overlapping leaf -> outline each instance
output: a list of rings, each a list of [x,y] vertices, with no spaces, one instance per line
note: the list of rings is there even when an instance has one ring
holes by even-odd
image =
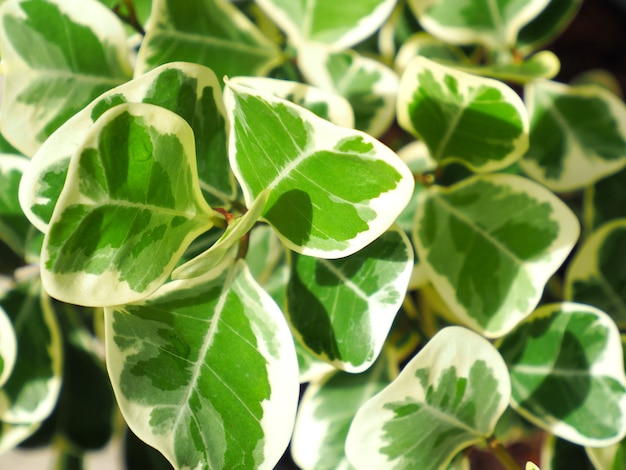
[[[378,356],[396,315],[403,301],[413,266],[413,256],[411,244],[401,230],[393,230],[386,233],[365,248],[350,256],[335,260],[318,259],[294,254],[291,258],[291,272],[287,294],[287,311],[290,322],[305,346],[316,355],[349,372],[361,372],[370,366]]]
[[[14,155],[0,154],[0,240],[6,244],[17,254],[21,256],[25,255],[25,243],[30,226],[29,222],[24,215],[20,207],[18,196],[18,190],[20,181],[28,162],[26,158]]]
[[[299,47],[308,42],[320,42],[333,45],[339,48],[348,48],[358,43],[372,34],[382,25],[393,9],[397,0],[360,0],[356,2],[339,2],[332,0],[257,0],[259,4],[270,18],[276,22],[285,32],[292,44]]]
[[[605,223],[617,219],[626,218],[626,191],[623,190],[626,186],[626,170],[622,170],[614,174],[595,183],[585,195],[586,199],[586,210],[585,215],[588,219],[587,224],[594,229],[599,227]]]
[[[486,172],[504,168],[520,158],[528,146],[528,117],[522,101],[514,91],[502,82],[465,73],[421,57],[416,57],[408,65],[401,78],[398,96],[398,119],[401,126],[424,141],[428,147],[432,158],[442,163],[459,162],[476,171]]]
[[[527,153],[520,162],[525,172],[535,179],[554,191],[568,191],[582,188],[622,169],[626,164],[626,107],[617,97],[602,87],[591,85],[572,86],[546,81],[534,81],[526,87],[525,96],[530,116],[530,146]]]
[[[123,103],[151,103],[170,110],[184,118],[194,131],[197,159],[197,166],[202,190],[210,201],[228,200],[234,196],[234,184],[226,153],[226,135],[221,90],[217,79],[212,71],[200,65],[185,63],[171,63],[158,68],[100,96],[74,116],[49,138],[35,155],[26,170],[20,188],[20,203],[30,222],[43,232],[47,232],[49,221],[65,182],[70,159],[82,144],[86,134],[96,121],[106,110]]]
[[[605,469],[610,470],[623,468],[626,464],[626,440],[622,440],[620,443],[605,447],[587,447],[586,450],[588,457],[596,469],[604,470]]]
[[[409,4],[413,9],[421,24],[429,33],[447,42],[455,44],[482,44],[493,49],[512,48],[515,44],[520,29],[536,17],[546,6],[551,0],[409,0]]]
[[[290,248],[300,253],[326,258],[338,258],[354,253],[381,235],[392,223],[409,201],[414,185],[410,171],[390,149],[366,134],[337,126],[292,103],[234,83],[228,83],[225,92],[226,109],[232,126],[229,143],[231,166],[242,187],[246,202],[249,206],[261,191],[268,189],[270,194],[263,216],[277,231],[283,242]]]
[[[128,80],[132,74],[127,52],[125,32],[120,21],[111,11],[95,0],[21,0],[4,3],[0,10],[0,52],[3,62],[4,82],[2,106],[0,110],[0,123],[6,138],[25,155],[32,156],[49,135],[69,118],[103,92]]]
[[[276,45],[265,37],[249,19],[227,0],[187,0],[183,2],[176,0],[153,0],[151,14],[146,27],[146,34],[139,52],[135,73],[137,76],[167,62],[182,61],[205,65],[213,70],[220,79],[225,76],[250,75],[263,75],[280,62],[280,52]]]
[[[7,380],[11,373],[15,364],[17,348],[16,338],[16,334],[12,323],[5,311],[0,306],[0,387],[2,387]]]
[[[565,285],[565,298],[572,301],[592,305],[609,314],[614,320],[620,324],[626,323],[626,272],[624,265],[626,258],[626,219],[619,219],[604,225],[590,236],[581,247],[568,268]]]
[[[69,303],[92,306],[116,305],[145,298],[164,282],[189,243],[199,234],[211,228],[214,214],[202,197],[197,178],[193,132],[184,120],[172,112],[156,106],[142,103],[128,103],[117,106],[103,114],[91,129],[71,162],[65,186],[53,214],[42,252],[42,279],[45,289],[55,297]]]
[[[555,38],[562,33],[577,14],[582,4],[582,0],[550,0],[545,8],[532,21],[528,23],[520,30],[517,38],[516,47],[523,53],[528,53],[550,43]]]
[[[424,264],[435,287],[460,321],[490,337],[503,335],[533,311],[540,299],[546,282],[566,258],[578,238],[579,228],[577,218],[562,201],[544,188],[529,180],[515,175],[498,174],[473,177],[448,188],[432,187],[425,195],[416,217],[414,239],[419,258]]]
[[[118,402],[128,424],[141,439],[160,450],[176,468],[247,468],[272,469],[285,450],[291,435],[299,391],[297,364],[292,338],[282,313],[269,296],[254,281],[244,263],[239,261],[232,269],[229,263],[200,278],[169,283],[142,304],[106,309],[107,364]]]
[[[369,369],[361,374],[350,374],[343,372],[337,372],[309,385],[300,403],[291,446],[291,452],[294,460],[302,470],[348,470],[353,468],[347,460],[345,453],[345,442],[352,419],[360,407],[364,403],[390,383],[397,374],[396,366],[388,356],[383,353],[376,363]]]
[[[322,89],[339,94],[348,100],[354,111],[355,122],[354,127],[378,138],[388,129],[395,117],[395,105],[398,89],[398,78],[395,72],[376,60],[362,56],[356,52],[350,50],[346,51],[320,44],[308,44],[300,50],[301,56],[300,65],[302,72],[309,82]]]
[[[574,303],[543,305],[513,332],[505,338],[499,348],[509,368],[512,386],[512,404],[517,411],[530,421],[556,435],[573,443],[597,447],[612,445],[626,436],[626,379],[624,372],[621,341],[618,329],[608,315],[593,307]]]
[[[440,331],[405,367],[398,377],[385,389],[365,403],[358,411],[350,427],[346,444],[346,453],[350,462],[356,469],[387,468],[412,468],[424,470],[445,468],[460,450],[491,435],[500,416],[507,407],[510,397],[510,381],[505,363],[497,351],[488,341],[476,334],[460,327],[450,327]]]

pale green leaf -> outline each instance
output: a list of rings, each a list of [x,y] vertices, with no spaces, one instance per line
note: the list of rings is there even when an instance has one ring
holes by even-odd
[[[472,177],[448,188],[432,187],[425,192],[417,213],[414,232],[414,239],[419,259],[423,262],[436,289],[459,321],[489,337],[495,337],[505,334],[534,310],[540,300],[545,284],[565,259],[576,242],[579,234],[579,225],[575,215],[564,203],[548,190],[525,178],[505,173]]]
[[[414,184],[412,174],[394,152],[370,136],[355,130],[339,127],[292,103],[235,83],[228,83],[225,92],[226,109],[231,123],[229,142],[231,166],[242,187],[247,206],[263,191],[269,188],[270,194],[263,216],[276,230],[286,246],[300,253],[326,258],[337,258],[352,254],[370,243],[388,229],[410,199]]]
[[[446,467],[460,450],[484,439],[493,433],[497,420],[507,407],[510,397],[510,382],[506,366],[498,352],[487,340],[472,332],[460,327],[449,327],[440,331],[429,342],[405,367],[398,377],[386,388],[363,405],[357,413],[350,427],[346,444],[346,453],[350,462],[359,470],[371,468],[437,470]]]
[[[308,42],[320,42],[342,48],[349,48],[371,35],[380,27],[391,13],[398,0],[363,0],[355,1],[315,0],[257,0],[258,4],[279,27],[284,30],[289,40],[294,46],[299,47]]]
[[[116,396],[124,417],[135,434],[162,452],[176,468],[230,469],[235,468],[273,469],[286,448],[292,432],[299,391],[297,364],[293,341],[284,317],[274,302],[254,281],[244,263],[240,262],[230,269],[227,262],[201,278],[170,282],[143,303],[106,309],[107,364]]]
[[[16,333],[12,323],[6,312],[0,306],[0,387],[2,387],[9,377],[15,364],[17,350]]]
[[[351,372],[360,372],[368,368],[378,356],[404,298],[413,266],[413,250],[407,237],[399,229],[389,231],[360,251],[347,257],[334,260],[321,259],[293,254],[291,258],[291,271],[287,294],[287,312],[290,323],[305,346],[317,356],[332,363],[335,367]]]
[[[2,105],[0,109],[0,123],[4,135],[12,144],[27,156],[32,156],[52,132],[101,93],[128,80],[132,74],[127,51],[125,33],[120,21],[111,11],[95,0],[21,0],[4,3],[0,9],[0,53],[3,63],[4,81]]]
[[[511,88],[499,81],[466,73],[421,57],[417,57],[409,63],[402,76],[398,93],[398,120],[401,126],[425,142],[433,159],[443,164],[459,162],[476,171],[487,172],[505,168],[520,158],[528,147],[528,118],[526,110],[520,98]]]
[[[37,422],[36,423],[14,424],[0,421],[0,455],[14,448],[31,435],[38,429],[41,423]]]
[[[169,62],[182,61],[204,65],[212,69],[218,77],[244,75],[264,75],[281,61],[280,51],[274,43],[267,39],[249,19],[227,0],[186,0],[182,3],[178,0],[153,0],[152,11],[146,27],[146,34],[139,52],[135,72],[136,77],[158,66]]]
[[[345,453],[345,442],[352,419],[362,405],[391,382],[397,374],[397,366],[383,353],[376,363],[368,370],[360,374],[351,374],[344,372],[338,372],[328,375],[324,379],[309,384],[300,403],[291,448],[293,459],[302,470],[348,470],[353,468],[347,460]]]
[[[626,166],[626,107],[621,100],[605,89],[596,85],[569,86],[549,81],[537,80],[526,86],[525,97],[530,117],[530,146],[527,153],[520,162],[522,168],[527,174],[554,191],[564,192],[582,188],[618,171]]]
[[[24,171],[28,163],[28,159],[16,155],[0,154],[0,240],[12,249],[19,256],[23,257],[26,251],[26,243],[30,226],[29,222],[24,215],[20,206],[18,196],[19,185]]]
[[[19,285],[0,298],[0,305],[7,314],[14,328],[17,347],[13,371],[0,390],[0,420],[5,423],[20,425],[28,425],[43,421],[52,411],[57,400],[61,384],[62,354],[62,345],[59,328],[50,300],[47,296],[41,294],[41,285],[37,282]]]
[[[65,182],[70,159],[77,151],[93,124],[106,110],[123,103],[150,103],[171,110],[186,120],[194,132],[199,178],[203,192],[211,202],[232,199],[235,193],[234,182],[226,153],[226,134],[221,89],[214,72],[200,65],[185,63],[167,64],[103,94],[70,119],[49,138],[35,155],[25,171],[20,188],[20,203],[31,223],[43,232],[47,232],[49,221]]]
[[[395,72],[378,61],[361,55],[351,50],[346,51],[320,44],[308,44],[300,50],[300,68],[307,81],[320,88],[340,95],[347,99],[354,111],[355,122],[354,127],[378,138],[389,128],[395,117],[395,103],[398,90],[398,78]]]
[[[261,91],[271,93],[281,99],[285,99],[308,109],[320,117],[330,121],[340,126],[354,128],[354,114],[350,103],[341,95],[305,84],[296,82],[263,77],[236,77],[230,82],[240,84]]]
[[[540,470],[540,469],[537,465],[530,461],[528,461],[526,465],[525,470]]]
[[[213,212],[202,197],[197,178],[193,132],[187,123],[175,113],[153,105],[140,103],[127,103],[115,107],[104,113],[87,134],[83,143],[70,163],[66,184],[55,208],[42,251],[42,279],[45,289],[55,297],[68,303],[91,306],[109,306],[140,300],[156,290],[167,278],[186,248],[194,238],[212,227]]]
[[[413,58],[418,56],[437,61],[453,64],[458,67],[462,64],[469,64],[469,60],[461,48],[442,41],[425,32],[421,31],[414,34],[405,41],[404,41],[395,58],[394,67],[397,72],[402,73]]]
[[[605,447],[588,447],[585,449],[590,460],[593,464],[596,470],[619,470],[626,467],[626,440],[622,440],[621,442]]]
[[[565,280],[564,296],[566,300],[592,305],[606,312],[619,324],[626,323],[626,271],[623,266],[626,261],[626,219],[619,219],[604,225],[587,238],[568,267]]]
[[[499,348],[509,368],[512,386],[512,406],[529,421],[559,437],[580,445],[593,446],[606,446],[620,441],[626,434],[626,384],[620,335],[615,323],[604,312],[587,305],[571,303],[543,305],[513,332],[504,338]]]
[[[502,81],[523,84],[539,78],[548,79],[555,77],[560,70],[560,62],[557,56],[551,51],[541,51],[523,60],[509,63],[500,64],[496,63],[487,65],[478,65],[467,63],[450,65],[464,71],[478,75],[491,77]]]
[[[425,30],[444,41],[455,44],[481,44],[493,49],[512,48],[515,44],[520,29],[534,19],[546,6],[550,0],[409,0],[409,3]]]

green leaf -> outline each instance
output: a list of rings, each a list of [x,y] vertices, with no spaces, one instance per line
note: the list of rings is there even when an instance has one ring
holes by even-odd
[[[176,468],[274,468],[287,446],[292,432],[299,391],[297,364],[292,338],[282,313],[269,296],[255,283],[244,263],[240,262],[230,269],[220,268],[198,279],[170,282],[142,304],[106,309],[107,365],[118,403],[129,426],[144,441],[160,450]]]
[[[351,50],[346,51],[319,44],[308,44],[300,50],[300,68],[307,81],[320,88],[340,95],[347,99],[354,111],[355,123],[354,127],[376,137],[381,136],[391,125],[395,117],[395,103],[398,90],[398,78],[396,73],[377,60],[362,56],[356,52]]]
[[[61,384],[62,346],[59,327],[48,297],[42,295],[40,284],[33,282],[19,285],[0,298],[0,306],[8,315],[14,328],[17,346],[15,365],[11,374],[0,390],[0,419],[5,423],[17,425],[24,432],[31,424],[40,422],[51,413],[57,400]],[[20,435],[24,433],[17,431]]]
[[[6,312],[0,306],[0,388],[4,385],[12,372],[16,361],[17,347],[16,333],[12,323]]]
[[[408,65],[401,78],[398,96],[398,120],[401,126],[426,143],[432,158],[443,164],[459,162],[476,171],[487,172],[505,168],[520,158],[528,146],[528,117],[522,101],[512,89],[500,81],[468,74],[421,57],[416,57]]]
[[[55,297],[68,303],[91,306],[110,306],[140,300],[156,290],[167,278],[186,248],[194,238],[212,226],[213,211],[202,198],[197,178],[193,132],[184,120],[172,112],[156,106],[142,103],[128,103],[117,106],[103,114],[89,132],[70,164],[66,184],[53,214],[42,252],[42,279],[45,289]]]
[[[557,56],[550,51],[541,51],[519,62],[500,64],[495,63],[487,65],[461,64],[449,64],[452,66],[467,72],[490,77],[503,81],[524,84],[539,78],[550,79],[557,75],[560,70],[560,62]]]
[[[622,440],[620,443],[605,447],[596,448],[588,447],[586,449],[587,454],[595,469],[605,470],[618,470],[626,466],[626,440]]]
[[[26,242],[30,228],[30,224],[20,207],[18,196],[18,190],[20,181],[23,173],[28,163],[28,159],[15,155],[0,154],[0,240],[5,243],[17,254],[22,258],[26,251]]]
[[[413,250],[407,237],[399,229],[387,232],[362,250],[350,256],[335,260],[321,259],[293,254],[291,258],[291,271],[287,294],[287,312],[290,323],[305,346],[315,355],[348,372],[361,372],[370,367],[378,356],[404,298],[413,266]]]
[[[499,418],[506,408],[510,397],[510,383],[506,366],[496,349],[485,339],[470,331],[460,327],[449,327],[440,331],[429,342],[405,367],[398,377],[386,388],[363,405],[357,413],[351,425],[346,444],[346,453],[350,462],[358,469],[383,468],[407,468],[424,470],[445,468],[460,450],[491,435]]]
[[[390,149],[366,134],[353,130],[339,127],[294,104],[234,83],[228,83],[225,92],[226,109],[232,126],[229,143],[231,166],[242,187],[247,206],[263,191],[269,188],[270,194],[263,216],[276,230],[287,247],[302,254],[326,258],[338,258],[354,253],[373,241],[386,231],[409,201],[414,185],[410,171]]]
[[[299,47],[308,42],[319,42],[335,46],[341,49],[348,48],[362,41],[380,28],[392,11],[397,0],[360,0],[356,2],[340,2],[332,0],[257,0],[259,5],[266,13],[286,34],[289,40],[295,47]]]
[[[226,152],[226,133],[221,88],[215,74],[209,69],[200,65],[184,63],[171,63],[158,68],[100,96],[68,121],[49,138],[35,155],[25,172],[20,187],[20,203],[29,220],[42,232],[47,232],[50,219],[65,182],[70,159],[77,151],[93,124],[106,110],[123,103],[149,103],[171,110],[186,120],[194,132],[197,158],[197,164],[201,187],[210,202],[233,199],[235,193],[233,177],[231,173]]]
[[[40,424],[41,423],[12,424],[0,421],[0,455],[14,448],[19,444],[26,439],[36,431]]]
[[[349,463],[345,454],[345,442],[352,419],[360,407],[364,403],[390,383],[397,374],[397,366],[383,353],[378,361],[368,370],[360,374],[353,374],[338,372],[328,375],[320,381],[311,383],[307,388],[300,403],[291,446],[291,453],[296,464],[303,470],[348,470],[353,468]]]
[[[443,42],[427,33],[421,31],[414,34],[401,44],[402,45],[395,59],[394,67],[398,72],[403,72],[412,59],[418,56],[437,61],[453,64],[458,67],[462,64],[469,64],[470,62],[462,49],[451,44]]]
[[[563,32],[576,15],[581,7],[582,0],[550,0],[543,11],[529,23],[522,28],[519,33],[516,46],[522,53],[528,53],[550,43]]]
[[[354,128],[354,114],[350,103],[342,96],[336,93],[327,91],[302,83],[263,77],[236,77],[230,82],[235,83],[264,92],[270,93],[279,98],[287,100],[299,105],[311,111],[320,117],[343,127]]]
[[[552,190],[563,192],[582,188],[622,169],[626,164],[626,107],[618,98],[604,88],[592,85],[570,86],[553,82],[537,80],[526,86],[525,95],[530,117],[530,148],[520,163],[526,173]]]
[[[187,0],[183,2],[176,0],[153,0],[152,11],[146,27],[146,34],[137,58],[135,77],[167,62],[182,61],[204,65],[212,69],[218,77],[244,75],[264,75],[281,61],[280,51],[275,44],[267,39],[231,2],[224,0]]]
[[[103,92],[128,80],[132,74],[126,45],[126,37],[121,22],[111,11],[95,0],[21,0],[4,3],[0,11],[0,52],[3,62],[4,82],[2,106],[0,110],[0,124],[6,138],[25,155],[32,156],[49,135],[64,122]]]
[[[572,303],[543,305],[513,332],[505,338],[499,348],[510,370],[512,387],[512,406],[529,421],[561,438],[580,445],[605,446],[619,442],[626,434],[626,378],[624,374],[621,339],[615,323],[603,312],[591,306]]]
[[[578,221],[569,208],[552,193],[530,180],[515,175],[496,174],[473,177],[448,188],[432,187],[425,192],[417,213],[414,232],[414,239],[419,259],[423,262],[436,289],[461,322],[489,337],[496,337],[507,333],[520,321],[532,312],[540,300],[545,284],[565,259],[577,240],[579,232]]]
[[[444,41],[455,44],[481,44],[493,49],[512,48],[515,44],[520,29],[535,18],[546,6],[551,0],[408,0],[410,5],[426,31]]]
[[[624,287],[626,283],[626,272],[623,267],[626,259],[626,219],[619,219],[604,225],[587,238],[568,267],[566,275],[564,296],[566,300],[592,305],[609,314],[614,320],[620,324],[626,323],[626,291]]]
[[[599,227],[605,223],[620,218],[626,218],[626,191],[623,190],[626,185],[626,168],[595,183],[585,194],[585,198],[587,223],[593,229]]]

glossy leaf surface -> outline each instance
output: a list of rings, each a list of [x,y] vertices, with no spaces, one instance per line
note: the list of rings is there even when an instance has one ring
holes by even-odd
[[[520,158],[528,146],[528,117],[522,101],[516,93],[502,82],[465,73],[418,56],[408,64],[402,76],[398,93],[398,119],[401,126],[425,142],[432,157],[441,163],[459,162],[476,171],[486,172],[504,168]]]
[[[231,166],[242,187],[246,202],[249,206],[261,191],[269,190],[269,199],[263,216],[276,230],[287,247],[303,254],[327,258],[336,258],[352,254],[373,241],[390,226],[409,200],[413,189],[413,178],[409,170],[390,149],[366,134],[333,125],[301,107],[273,96],[233,83],[228,83],[225,92],[226,109],[232,126],[229,143]]]
[[[565,259],[578,238],[579,228],[577,218],[564,203],[546,189],[527,179],[515,175],[495,174],[470,178],[448,188],[433,187],[426,193],[416,215],[414,239],[419,259],[423,262],[436,289],[461,322],[490,337],[499,336],[511,330],[518,322],[531,313],[540,300],[545,284]]]
[[[184,120],[172,112],[153,105],[132,103],[120,105],[106,112],[91,129],[70,165],[66,184],[53,214],[42,252],[42,280],[47,291],[64,302],[93,306],[115,305],[139,300],[146,297],[164,282],[189,243],[199,234],[211,228],[212,211],[203,199],[197,180],[193,132]]]
[[[368,246],[353,255],[335,260],[318,259],[295,254],[291,256],[291,271],[287,294],[287,311],[290,323],[305,346],[318,357],[330,362],[338,368],[351,372],[361,372],[370,366],[377,357],[388,334],[396,314],[402,304],[413,266],[413,256],[411,244],[404,233],[396,229],[387,232]]]
[[[535,81],[526,86],[525,95],[531,121],[529,150],[520,163],[526,173],[554,191],[569,191],[587,186],[602,178],[618,171],[626,165],[626,107],[616,96],[601,87],[592,85],[570,86],[548,81]]]
[[[486,340],[475,333],[460,327],[450,327],[440,331],[429,342],[406,366],[394,381],[360,408],[351,425],[346,444],[346,452],[349,460],[357,470],[376,468],[397,469],[401,468],[438,469],[445,468],[460,450],[489,436],[493,431],[497,421],[506,408],[510,397],[510,383],[506,366],[496,349]]]
[[[579,445],[604,446],[620,441],[626,433],[626,378],[624,374],[621,339],[617,328],[612,320],[602,311],[587,305],[571,303],[543,305],[513,332],[505,338],[499,348],[510,370],[512,387],[512,405],[522,415],[535,424],[562,438]]]
[[[3,62],[4,83],[0,122],[5,137],[25,155],[32,156],[49,135],[70,117],[103,92],[128,80],[132,74],[125,41],[125,34],[121,23],[112,12],[95,0],[22,0],[3,3],[0,13],[0,52]]]
[[[283,316],[277,306],[252,278],[242,261],[231,268],[217,270],[199,279],[170,282],[144,303],[106,310],[107,364],[118,402],[129,426],[144,441],[160,450],[176,468],[207,468],[214,469],[247,468],[272,469],[286,448],[291,435],[299,391],[297,364],[291,336]]]

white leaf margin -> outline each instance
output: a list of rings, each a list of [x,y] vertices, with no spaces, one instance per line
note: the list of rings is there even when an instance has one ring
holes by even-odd
[[[14,328],[7,314],[1,306],[0,308],[0,355],[3,361],[3,367],[0,371],[0,387],[5,383],[11,374],[15,363],[17,351],[17,342]]]

